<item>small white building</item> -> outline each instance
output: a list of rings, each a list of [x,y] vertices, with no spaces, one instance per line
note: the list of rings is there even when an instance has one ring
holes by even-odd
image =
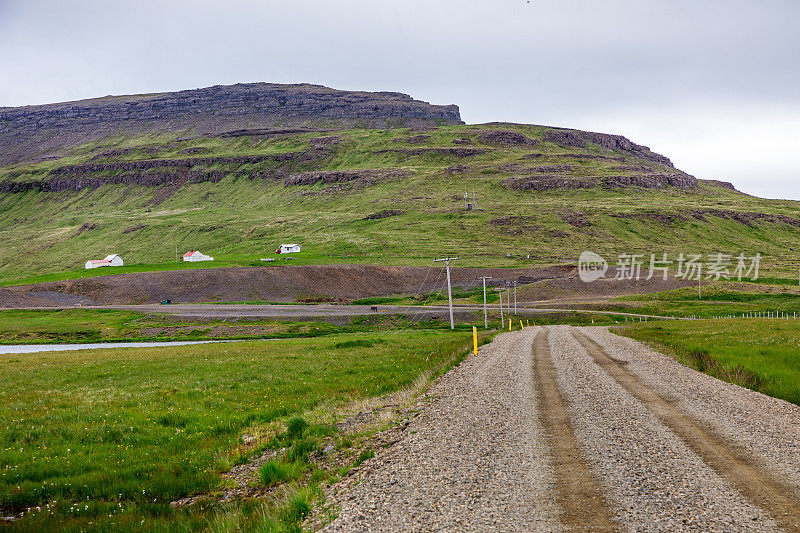
[[[124,262],[121,256],[117,254],[112,254],[107,256],[101,260],[90,260],[85,263],[85,268],[89,269],[110,266],[123,266]]]
[[[213,261],[214,257],[203,254],[199,251],[192,251],[186,253],[183,257],[183,261],[191,262],[206,261]]]
[[[110,262],[103,260],[90,260],[85,263],[85,268],[88,269],[97,268],[106,266],[110,266]]]
[[[296,253],[301,251],[301,246],[297,244],[282,244],[276,251],[277,254]]]

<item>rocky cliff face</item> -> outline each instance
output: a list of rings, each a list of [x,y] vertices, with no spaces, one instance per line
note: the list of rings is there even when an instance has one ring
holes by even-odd
[[[148,131],[186,132],[190,136],[244,134],[252,130],[267,130],[274,128],[301,127],[315,129],[342,128],[353,126],[383,128],[462,123],[457,105],[439,106],[416,100],[402,93],[341,91],[315,85],[289,85],[255,83],[213,87],[169,93],[99,98],[74,102],[0,109],[0,165],[31,159],[41,160],[60,156],[66,148],[112,134]]]
[[[583,148],[587,146],[587,141],[607,149],[612,150],[620,150],[634,154],[644,159],[673,167],[670,159],[662,155],[652,152],[649,147],[636,144],[631,141],[624,136],[575,130],[561,129],[551,129],[544,136],[545,140],[551,141],[566,147],[574,147]]]

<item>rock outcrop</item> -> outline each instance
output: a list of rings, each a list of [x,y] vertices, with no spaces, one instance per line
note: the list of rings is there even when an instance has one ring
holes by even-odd
[[[0,109],[0,165],[31,159],[41,160],[59,156],[69,147],[121,132],[135,133],[145,131],[188,132],[189,136],[267,134],[277,128],[321,129],[345,128],[352,126],[385,128],[390,127],[418,127],[442,124],[463,124],[457,105],[438,106],[414,99],[402,93],[341,91],[321,86],[304,84],[290,85],[253,83],[214,87],[168,93],[98,98],[73,102]]]
[[[400,178],[408,176],[410,172],[400,169],[365,169],[353,171],[313,171],[300,173],[291,175],[284,179],[284,187],[296,186],[313,185],[319,183],[327,184],[336,183],[344,183],[358,180],[362,181],[365,185],[371,185],[381,180],[395,178]]]
[[[392,209],[386,209],[366,216],[362,220],[366,221],[371,220],[378,220],[391,217],[399,216],[405,213],[404,211]]]
[[[605,188],[624,188],[635,187],[653,189],[672,187],[687,189],[696,188],[698,184],[697,179],[689,174],[677,173],[655,173],[632,175],[599,176],[581,177],[570,177],[558,175],[535,175],[527,177],[510,178],[502,182],[504,186],[510,189],[525,191],[540,191],[558,189],[580,189],[600,187]]]
[[[482,132],[478,135],[478,139],[481,143],[488,144],[515,146],[531,146],[536,144],[536,141],[520,133],[506,130],[491,130]]]
[[[44,179],[17,181],[6,180],[0,182],[0,193],[16,193],[28,191],[52,192],[69,190],[78,191],[85,189],[95,189],[107,184],[136,185],[150,187],[219,181],[231,173],[240,173],[239,168],[246,164],[269,163],[274,164],[259,170],[249,169],[246,173],[247,178],[282,178],[287,172],[280,164],[302,161],[312,161],[323,157],[322,151],[310,150],[301,152],[290,152],[274,155],[266,155],[215,157],[163,160],[147,160],[67,165],[52,169]],[[17,177],[18,172],[9,172],[9,178]]]
[[[588,142],[609,150],[619,150],[627,152],[647,160],[673,167],[672,163],[669,158],[651,151],[647,146],[639,145],[620,135],[616,135],[576,130],[560,129],[548,129],[543,136],[544,140],[566,147],[586,148]]]

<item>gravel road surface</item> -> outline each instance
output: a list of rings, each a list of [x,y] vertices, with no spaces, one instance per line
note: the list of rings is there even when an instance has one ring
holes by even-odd
[[[632,340],[611,334],[606,328],[536,327],[500,335],[449,373],[430,390],[426,406],[409,424],[402,439],[369,461],[370,474],[335,497],[341,512],[325,530],[331,531],[800,531],[800,408],[698,373]]]
[[[299,319],[364,316],[371,315],[405,315],[415,320],[426,318],[449,319],[449,310],[447,305],[408,306],[400,305],[344,305],[324,303],[320,304],[177,304],[164,305],[154,304],[89,306],[66,305],[62,307],[19,307],[15,309],[34,309],[43,310],[66,309],[106,309],[125,310],[148,314],[169,314],[187,318],[266,318],[292,320]],[[540,313],[575,312],[647,319],[664,318],[653,315],[585,309],[580,302],[571,300],[565,303],[573,306],[564,306],[551,302],[548,306],[538,307],[520,303],[518,310],[518,314],[534,318]],[[456,321],[474,321],[477,314],[482,317],[483,305],[454,305],[454,316]],[[499,319],[500,315],[499,307],[495,304],[489,306],[489,316]]]

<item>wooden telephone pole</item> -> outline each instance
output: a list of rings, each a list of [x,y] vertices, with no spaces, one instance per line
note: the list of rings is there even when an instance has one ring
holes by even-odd
[[[488,317],[487,309],[486,286],[486,279],[492,279],[492,277],[484,277],[480,278],[483,280],[483,299],[484,315],[485,329],[488,329]]]
[[[449,308],[449,314],[451,329],[454,329],[454,322],[452,302],[451,284],[450,269],[450,261],[454,261],[459,259],[459,257],[450,258],[448,257],[434,260],[434,262],[445,262],[446,267],[447,279],[448,294]]]
[[[502,297],[502,293],[503,289],[501,288],[497,288],[500,300],[499,302],[501,315],[501,329],[504,329],[504,321],[503,310]]]

